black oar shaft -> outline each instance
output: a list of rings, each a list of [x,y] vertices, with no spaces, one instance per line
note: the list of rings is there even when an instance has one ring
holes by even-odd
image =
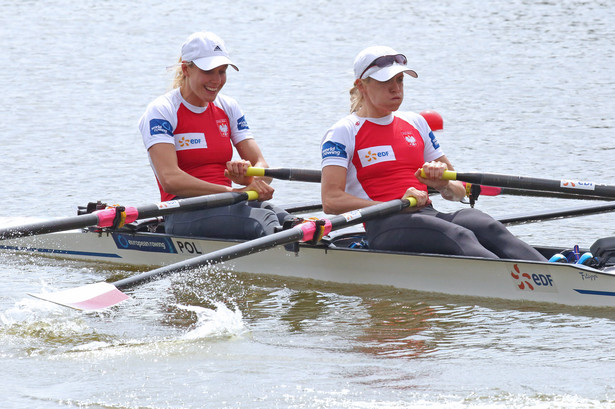
[[[305,212],[318,210],[322,210],[322,203],[320,202],[310,202],[308,203],[296,204],[284,206],[283,208],[289,213],[301,213]]]
[[[596,205],[585,206],[572,208],[520,214],[516,215],[501,217],[497,219],[505,225],[511,225],[520,224],[538,221],[543,221],[581,216],[585,216],[609,212],[615,210],[615,203],[609,202]]]
[[[258,198],[257,192],[231,192],[188,198],[174,200],[152,204],[143,205],[135,208],[130,208],[133,217],[141,219],[160,216],[181,211],[210,208],[234,204],[243,201]],[[103,212],[105,212],[105,220],[109,220],[110,213],[116,211],[112,208],[96,212],[75,216],[32,223],[24,225],[0,228],[0,240],[25,236],[51,233],[100,225]]]
[[[615,198],[615,186],[596,184],[592,182],[565,180],[556,180],[509,175],[482,173],[462,173],[450,172],[458,180],[476,184],[541,191],[551,191],[582,194],[611,198]]]
[[[321,170],[303,169],[268,169],[264,172],[266,176],[293,181],[301,181],[319,183],[321,182]]]
[[[224,193],[180,199],[154,204],[146,204],[137,208],[140,219],[161,216],[179,211],[186,211],[225,206],[235,204],[249,199],[248,192],[229,192]]]
[[[464,181],[478,185],[493,186],[501,187],[501,191],[494,195],[502,194],[522,196],[533,196],[572,199],[601,200],[610,199],[615,200],[615,187],[600,185],[595,185],[597,192],[588,188],[593,185],[586,182],[581,182],[581,186],[588,189],[582,189],[577,186],[573,188],[560,188],[560,184],[567,181],[559,181],[492,174],[464,173],[457,173],[456,180]],[[286,168],[248,168],[247,176],[265,176],[277,179],[318,183],[321,182],[321,171],[314,169]],[[439,194],[437,190],[429,187],[427,191],[431,194]],[[483,193],[488,197],[492,194]]]
[[[77,229],[83,227],[96,225],[98,222],[98,216],[94,214],[84,214],[86,215],[75,216],[64,218],[60,220],[49,220],[33,223],[26,225],[8,227],[4,228],[0,228],[0,240],[15,238],[31,235],[45,234],[60,231]]]
[[[600,196],[578,192],[561,192],[538,190],[532,190],[516,188],[512,188],[502,187],[499,194],[516,196],[537,197],[542,197],[557,198],[568,199],[591,200],[615,200],[615,198],[602,197]]]
[[[297,181],[320,183],[321,179],[321,170],[309,169],[285,168],[258,168],[250,167],[246,173],[247,176],[264,176],[282,180]]]

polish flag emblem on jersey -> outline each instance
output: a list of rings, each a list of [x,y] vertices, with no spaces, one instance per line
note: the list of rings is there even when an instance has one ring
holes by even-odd
[[[220,133],[222,137],[229,137],[229,125],[226,119],[219,119],[216,121]]]
[[[412,136],[412,132],[404,131],[402,132],[402,136],[409,145],[414,147],[417,146],[417,141],[413,135]]]

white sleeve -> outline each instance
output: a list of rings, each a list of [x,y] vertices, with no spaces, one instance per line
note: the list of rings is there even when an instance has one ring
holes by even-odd
[[[346,117],[335,124],[327,131],[321,143],[321,168],[331,165],[341,166],[347,169],[351,162],[354,150],[354,136],[356,129],[352,120]]]
[[[254,138],[245,118],[245,116],[238,103],[235,99],[225,95],[219,94],[213,104],[215,104],[222,109],[223,109],[229,118],[231,129],[231,140],[234,145],[244,140]]]
[[[177,125],[177,118],[174,112],[173,106],[168,94],[158,98],[148,105],[145,112],[139,120],[139,128],[141,132],[146,151],[155,144],[160,143],[166,143],[175,144],[173,132]]]

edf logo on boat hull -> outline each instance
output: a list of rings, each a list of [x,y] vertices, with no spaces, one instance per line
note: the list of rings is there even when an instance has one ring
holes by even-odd
[[[517,264],[513,264],[513,269],[510,274],[516,285],[520,290],[533,291],[537,290],[542,291],[555,292],[557,291],[551,274],[522,272]]]

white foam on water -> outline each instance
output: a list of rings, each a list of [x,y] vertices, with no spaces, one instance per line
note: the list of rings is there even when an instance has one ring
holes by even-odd
[[[198,306],[191,306],[177,305],[177,307],[184,310],[191,311],[197,314],[197,321],[194,328],[185,334],[181,339],[190,340],[216,337],[239,336],[247,332],[248,330],[243,321],[243,316],[241,312],[238,308],[231,310],[223,302],[215,302],[215,309],[211,309]]]

